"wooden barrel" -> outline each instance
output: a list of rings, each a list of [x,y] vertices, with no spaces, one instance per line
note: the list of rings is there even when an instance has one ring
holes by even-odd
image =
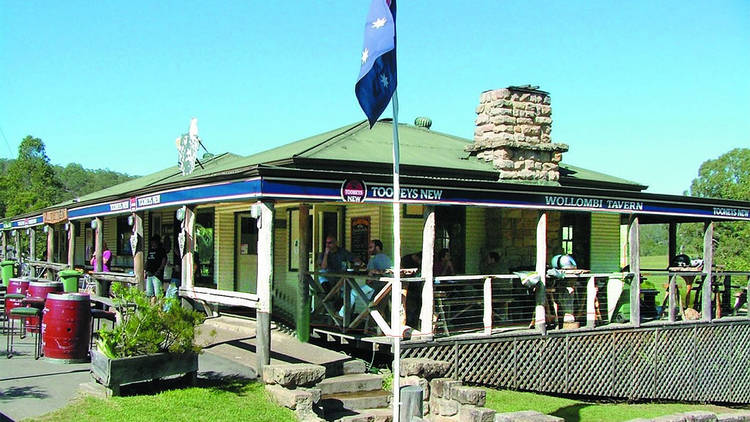
[[[49,293],[59,293],[63,292],[63,286],[62,282],[48,281],[30,281],[27,293],[27,297],[41,299],[42,302],[47,299]],[[27,324],[27,331],[31,333],[36,332],[39,322],[37,317],[29,317]]]
[[[30,281],[26,279],[18,278],[10,278],[8,288],[7,286],[6,294],[19,294],[26,295],[29,285]],[[8,316],[10,315],[10,310],[16,307],[23,307],[22,300],[18,299],[12,299],[5,297],[5,311]]]
[[[90,303],[90,298],[88,294],[70,293],[64,294],[50,293],[47,298],[43,312],[42,323],[42,350],[45,358],[67,362],[83,362],[88,361],[88,353],[90,338],[90,322],[91,318]]]

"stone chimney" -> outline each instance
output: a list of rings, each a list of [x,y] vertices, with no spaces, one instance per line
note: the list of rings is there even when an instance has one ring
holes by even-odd
[[[480,101],[476,110],[477,116],[473,143],[465,149],[482,160],[491,161],[500,174],[499,180],[534,181],[546,183],[559,180],[559,164],[562,159],[562,153],[568,151],[568,144],[552,143],[551,139],[552,119],[549,93],[540,90],[535,86],[512,86],[508,88],[486,91],[480,95]]]

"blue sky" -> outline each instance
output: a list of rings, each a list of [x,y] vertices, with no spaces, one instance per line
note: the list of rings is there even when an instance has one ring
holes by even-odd
[[[370,2],[365,0],[263,2],[117,1],[102,2],[0,1],[0,158],[15,157],[20,139],[29,134],[42,138],[53,164],[77,162],[89,168],[102,168],[143,175],[176,164],[175,138],[187,130],[191,116],[198,117],[201,136],[210,153],[229,152],[247,155],[364,119],[353,92],[358,71],[364,21]],[[580,2],[475,0],[470,2],[401,0],[399,4],[398,47],[400,121],[411,122],[419,115],[433,119],[432,129],[471,139],[479,94],[484,90],[531,83],[552,94],[553,140],[571,145],[564,162],[648,184],[651,192],[679,194],[688,187],[702,162],[738,147],[750,147],[750,1],[689,2],[677,1]]]

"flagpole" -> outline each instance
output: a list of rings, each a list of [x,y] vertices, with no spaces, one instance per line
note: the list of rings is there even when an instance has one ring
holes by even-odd
[[[393,421],[398,422],[400,410],[400,342],[402,334],[401,321],[401,282],[400,263],[401,251],[400,192],[399,167],[398,109],[398,99],[396,90],[394,90],[392,99],[393,125],[393,207],[394,267],[394,278],[391,291],[391,326],[394,358],[393,365]]]

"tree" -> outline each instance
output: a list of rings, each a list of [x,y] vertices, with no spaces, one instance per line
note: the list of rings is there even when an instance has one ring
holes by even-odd
[[[89,170],[77,163],[71,163],[64,167],[55,166],[55,170],[57,175],[64,187],[65,193],[63,200],[79,197],[90,193],[116,185],[132,179],[133,177],[126,174],[101,169],[93,170]]]
[[[698,177],[692,181],[688,196],[707,197],[750,201],[750,149],[744,148],[736,148],[715,159],[706,161],[700,166]],[[722,264],[733,270],[750,270],[750,249],[745,245],[750,236],[750,225],[746,222],[720,222],[715,224],[714,236],[715,242],[715,262]],[[686,250],[700,255],[703,249],[702,226],[694,224],[681,225],[679,233]]]
[[[0,182],[2,190],[3,213],[5,217],[10,217],[46,207],[54,204],[60,201],[62,197],[62,186],[46,154],[44,144],[41,139],[33,137],[29,135],[22,140],[18,150],[18,158],[9,165],[6,173]]]

